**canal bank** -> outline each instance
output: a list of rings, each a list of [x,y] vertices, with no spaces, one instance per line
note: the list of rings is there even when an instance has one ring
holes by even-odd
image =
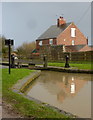
[[[47,105],[53,108],[58,110],[60,112],[68,116],[68,115],[71,116],[71,115],[75,117],[76,116],[82,117],[83,118],[87,118],[91,116],[91,82],[91,74],[77,74],[60,72],[46,71],[42,71],[40,76],[34,81],[33,82],[28,88],[25,92],[26,97],[29,99],[36,101],[45,105]]]
[[[53,71],[60,72],[73,73],[80,73],[93,74],[93,70],[88,70],[82,69],[78,69],[74,67],[64,68],[66,67],[61,67],[51,66],[47,66],[47,68],[44,68],[43,65],[37,65],[34,67],[30,69],[41,70]]]
[[[23,94],[24,92],[27,88],[28,88],[30,83],[34,81],[32,80],[34,80],[40,76],[41,72],[40,70],[36,70],[38,71],[33,71],[30,75],[18,81],[17,84],[15,84],[12,88],[12,90],[16,92],[20,92],[20,90]]]
[[[9,76],[8,71],[8,69],[3,69],[2,72],[3,79],[2,77],[3,83],[3,92],[2,90],[3,94],[3,98],[5,101],[7,105],[8,103],[12,105],[14,109],[18,111],[20,114],[26,118],[35,118],[33,119],[38,118],[58,118],[62,119],[67,118],[69,117],[67,116],[66,115],[61,113],[54,109],[50,107],[46,106],[42,103],[42,104],[35,101],[27,98],[26,95],[20,92],[18,92],[18,89],[13,91],[13,86],[19,81],[24,80],[22,79],[27,77],[25,76],[29,76],[31,73],[31,72],[33,73],[34,71],[26,69],[11,69],[11,73]]]
[[[40,76],[33,79],[34,74],[26,78],[28,79],[23,80],[21,80],[25,82],[24,83],[23,85],[20,81],[21,84],[17,83],[13,89],[16,92],[18,92],[17,89],[19,90],[19,94],[21,94],[28,99],[36,102],[43,105],[43,106],[47,106],[58,111],[59,112],[67,116],[74,117],[78,116],[81,117],[85,117],[83,116],[89,117],[91,112],[90,111],[90,107],[91,105],[89,104],[91,99],[90,100],[91,94],[90,96],[91,90],[91,74],[77,74],[60,72],[46,71],[41,71],[43,72],[37,71],[36,74],[37,77],[39,72]],[[67,100],[69,102],[66,102]],[[21,93],[20,92],[21,89]],[[83,108],[82,106],[83,104]],[[66,101],[65,100],[66,98]]]
[[[44,68],[43,65],[38,65],[32,66],[34,65],[30,66],[27,64],[21,64],[21,68],[27,68],[33,70],[33,69],[36,70],[42,70],[55,71],[61,72],[74,73],[80,73],[93,74],[92,64],[91,63],[91,68],[87,69],[83,69],[83,66],[82,69],[80,69],[76,67],[70,67],[68,68],[56,66],[47,66],[47,68]],[[3,63],[5,62],[1,63],[0,64],[5,66],[9,66],[9,64],[7,63]],[[17,65],[14,66],[19,67]],[[81,65],[84,66],[84,64]],[[78,64],[77,63],[77,65],[78,65]]]
[[[41,74],[41,72],[42,71],[38,70],[34,72],[30,75],[24,79],[18,81],[17,84],[15,84],[12,88],[13,91],[18,93],[19,94],[20,94],[30,100],[34,101],[39,104],[43,106],[47,107],[54,110],[55,111],[56,111],[68,117],[73,118],[79,118],[77,116],[72,114],[69,112],[67,112],[63,110],[51,105],[47,103],[42,102],[42,100],[39,100],[33,97],[28,96],[26,93],[30,87],[34,82]]]

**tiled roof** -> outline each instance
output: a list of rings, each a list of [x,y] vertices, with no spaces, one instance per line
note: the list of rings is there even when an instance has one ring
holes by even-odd
[[[88,51],[93,51],[93,46],[89,46],[87,45],[83,47],[79,52]]]
[[[81,50],[85,45],[68,45],[70,46],[65,46],[66,52],[77,52]]]
[[[37,41],[38,40],[44,39],[55,38],[68,27],[71,23],[72,22],[68,23],[67,23],[59,27],[57,25],[53,25],[49,28],[39,37],[38,37]]]

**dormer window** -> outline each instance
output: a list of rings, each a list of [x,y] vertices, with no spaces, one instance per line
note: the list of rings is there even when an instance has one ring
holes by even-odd
[[[52,45],[53,43],[53,39],[49,39],[49,44]]]
[[[41,42],[40,40],[39,45],[42,46],[42,41]]]
[[[71,28],[71,37],[76,37],[76,33],[75,35],[76,29],[75,28]]]

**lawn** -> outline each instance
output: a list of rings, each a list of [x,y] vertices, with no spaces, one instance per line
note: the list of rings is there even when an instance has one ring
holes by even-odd
[[[39,104],[24,97],[23,96],[12,91],[11,88],[16,82],[17,84],[17,81],[25,77],[34,71],[32,71],[28,69],[12,69],[11,72],[10,76],[8,73],[8,69],[3,69],[2,72],[2,87],[3,99],[7,101],[7,103],[11,103],[14,109],[18,111],[24,116],[28,117],[41,118],[62,118],[67,119],[69,118],[53,109],[48,107],[46,107],[42,104]]]
[[[69,63],[70,67],[74,67],[78,69],[84,69],[89,70],[93,69],[92,65],[93,67],[93,64],[89,63],[70,63],[70,65]],[[63,67],[65,66],[65,63],[61,63],[53,62],[55,63],[50,62],[49,61],[48,66],[52,66]]]

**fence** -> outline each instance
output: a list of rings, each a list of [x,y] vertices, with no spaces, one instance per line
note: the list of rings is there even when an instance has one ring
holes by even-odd
[[[43,46],[41,47],[39,53],[41,54],[36,55],[32,55],[31,59],[23,59],[22,57],[15,61],[16,62],[25,63],[29,64],[27,63],[33,62],[31,63],[42,64],[43,62],[43,56],[46,55],[47,55],[47,57],[48,61],[49,61],[64,62],[65,60],[65,56],[68,55],[70,60],[70,61],[74,62],[75,61],[79,62],[82,61],[92,61],[93,59],[93,51],[81,52],[64,52],[63,50],[63,46],[61,45],[57,46],[53,45],[54,46],[50,46],[46,45],[48,46]],[[4,60],[3,58],[3,61],[8,61],[8,59],[6,60],[7,59]]]
[[[52,47],[48,46],[42,46],[39,52],[40,52],[40,56],[38,56],[42,58],[42,56],[46,54],[48,59],[48,61],[57,61],[62,62],[63,61],[64,63],[65,59],[65,56],[68,55],[71,62],[72,61],[92,61],[93,57],[93,51],[79,52],[63,52],[63,46],[61,45],[59,46],[50,46]]]

